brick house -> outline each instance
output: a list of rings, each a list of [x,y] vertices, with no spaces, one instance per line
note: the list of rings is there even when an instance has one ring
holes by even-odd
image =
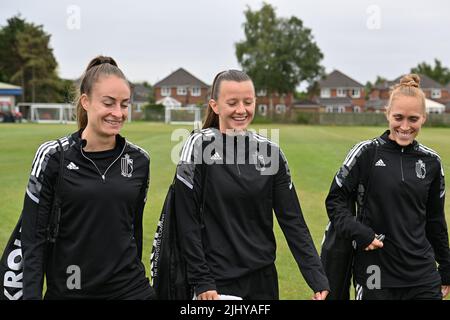
[[[385,81],[374,86],[369,95],[369,100],[367,101],[366,108],[368,111],[372,111],[377,112],[384,111],[384,107],[387,106],[390,95],[390,92],[393,87],[400,82],[400,79],[404,76],[401,76],[391,81]],[[427,76],[419,74],[421,80],[420,85],[421,88],[425,94],[426,98],[445,105],[449,106],[450,102],[450,90],[449,86],[444,86]]]
[[[311,100],[305,99],[301,99],[303,100],[295,100],[293,103],[292,109],[297,111],[299,112],[314,113],[325,112],[325,111],[324,107],[317,103]]]
[[[450,113],[450,101],[449,101],[445,103],[446,107],[446,113]],[[448,92],[450,93],[450,83],[445,87]]]
[[[147,87],[141,83],[130,83],[132,90],[132,99],[131,97],[133,107],[131,113],[130,111],[132,120],[138,120],[143,119],[144,115],[144,111],[143,107],[149,103],[150,93],[151,95],[151,89]]]
[[[361,112],[365,110],[365,86],[357,81],[351,78],[338,70],[334,70],[323,79],[319,81],[320,96],[315,98],[316,102],[324,107],[326,112]]]
[[[154,91],[155,101],[158,101],[166,97],[170,97],[180,102],[182,106],[201,105],[207,104],[209,97],[209,85],[208,85],[184,69],[180,68],[154,85]]]
[[[272,96],[272,104],[274,109],[274,114],[282,114],[287,112],[293,107],[294,97],[293,93],[283,94],[274,93]],[[268,113],[270,105],[270,96],[265,89],[260,89],[256,88],[256,112],[261,115],[266,116]]]

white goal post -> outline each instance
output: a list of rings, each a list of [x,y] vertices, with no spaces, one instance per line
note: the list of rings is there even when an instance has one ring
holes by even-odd
[[[181,107],[169,107],[165,106],[165,123],[171,124],[188,125],[192,124],[195,126],[201,124],[201,109],[195,106]]]
[[[43,123],[76,123],[76,107],[71,104],[64,104],[42,103],[33,103],[29,104],[30,108],[30,119],[32,122]]]

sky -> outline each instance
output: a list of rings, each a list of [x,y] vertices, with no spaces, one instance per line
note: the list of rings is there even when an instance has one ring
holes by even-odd
[[[6,25],[7,19],[19,13],[27,21],[43,26],[44,30],[51,35],[51,45],[59,65],[58,72],[61,77],[69,79],[79,78],[90,59],[99,54],[113,56],[130,81],[136,82],[146,81],[152,84],[162,79],[181,66],[206,83],[212,83],[215,74],[223,69],[239,68],[235,53],[235,43],[244,40],[243,24],[245,20],[244,12],[248,7],[257,11],[263,3],[259,0],[145,0],[57,0],[3,0],[0,4],[0,27]],[[375,80],[378,75],[391,80],[407,72],[421,62],[434,63],[435,57],[450,67],[450,0],[344,0],[340,1],[326,0],[266,0],[275,7],[278,16],[287,18],[294,15],[304,21],[304,26],[311,29],[315,40],[324,55],[322,63],[328,73],[337,69],[363,84]]]

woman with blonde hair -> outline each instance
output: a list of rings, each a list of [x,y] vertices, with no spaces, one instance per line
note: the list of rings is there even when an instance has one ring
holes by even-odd
[[[419,75],[411,74],[403,77],[392,90],[386,112],[389,129],[379,137],[358,143],[351,149],[339,171],[334,178],[326,202],[328,215],[337,232],[341,237],[353,240],[355,251],[353,270],[353,276],[356,286],[356,299],[372,300],[377,299],[389,300],[418,299],[441,299],[448,295],[450,282],[450,258],[447,228],[444,211],[445,188],[443,167],[439,155],[433,150],[417,142],[416,138],[426,120],[425,95],[419,86],[420,80]],[[355,221],[348,204],[351,199],[357,199],[357,217]]]

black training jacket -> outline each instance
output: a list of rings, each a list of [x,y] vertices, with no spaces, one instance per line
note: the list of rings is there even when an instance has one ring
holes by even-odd
[[[438,153],[416,141],[404,148],[388,138],[390,132],[386,131],[381,137],[356,144],[351,150],[333,181],[326,202],[329,218],[335,225],[337,231],[343,236],[353,239],[357,246],[354,264],[354,277],[358,284],[366,285],[368,279],[374,281],[370,276],[375,274],[373,266],[379,267],[382,287],[408,287],[439,283],[450,284],[450,257],[447,228],[444,211],[445,188],[443,168]],[[375,234],[385,234],[384,247],[371,251],[363,251],[374,239]],[[358,217],[355,221],[348,207],[348,199],[354,197],[358,200]]]
[[[183,148],[175,182],[175,203],[182,247],[187,263],[187,270],[190,283],[194,285],[197,294],[210,290],[216,290],[215,281],[235,279],[274,263],[276,255],[276,245],[273,230],[273,209],[296,261],[307,283],[315,292],[328,289],[328,283],[315,247],[304,219],[286,160],[280,148],[264,137],[251,132],[241,135],[232,136],[223,134],[216,129],[205,129],[190,135]]]
[[[42,299],[44,273],[47,281],[46,299],[118,299],[143,296],[150,288],[141,259],[142,249],[142,218],[149,181],[149,156],[144,150],[134,145],[117,135],[115,149],[101,152],[82,152],[82,147],[87,141],[80,138],[81,131],[61,139],[64,150],[64,177],[62,185],[62,211],[59,234],[55,243],[47,253],[46,229],[59,167],[59,147],[56,141],[50,141],[41,145],[36,152],[26,192],[23,211],[22,242],[24,264],[23,285],[24,299]]]

